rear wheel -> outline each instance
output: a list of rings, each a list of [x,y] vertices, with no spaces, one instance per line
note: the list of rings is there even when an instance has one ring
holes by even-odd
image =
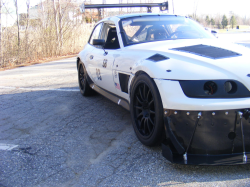
[[[163,125],[163,108],[161,98],[157,87],[154,81],[149,77],[145,74],[142,74],[137,77],[132,86],[130,109],[133,125],[136,134],[138,138],[144,145],[151,146],[157,145],[162,140],[162,136],[164,132]]]
[[[89,96],[93,94],[93,90],[90,87],[87,80],[87,72],[84,65],[83,64],[79,64],[78,69],[78,80],[80,91],[83,96]]]

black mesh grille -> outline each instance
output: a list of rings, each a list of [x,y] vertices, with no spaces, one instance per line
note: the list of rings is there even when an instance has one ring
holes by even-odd
[[[121,91],[127,93],[128,93],[128,82],[130,77],[131,76],[126,74],[120,73],[119,74],[119,79],[121,87]]]
[[[228,58],[229,57],[241,56],[241,54],[228,50],[220,48],[201,44],[202,45],[186,46],[188,47],[173,48],[170,50],[182,51],[192,53],[201,56],[214,59]]]
[[[156,54],[148,58],[146,59],[148,60],[152,60],[150,61],[156,62],[169,59],[169,58],[164,56],[160,54]]]

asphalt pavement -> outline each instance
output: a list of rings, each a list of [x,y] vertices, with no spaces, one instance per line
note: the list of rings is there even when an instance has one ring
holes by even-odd
[[[160,147],[151,148],[143,145],[138,141],[134,133],[129,112],[98,94],[90,97],[83,97],[79,92],[77,80],[77,72],[75,63],[76,57],[63,60],[8,70],[0,72],[0,187],[27,186],[101,186],[250,186],[250,165],[230,166],[196,166],[172,164],[162,156]]]

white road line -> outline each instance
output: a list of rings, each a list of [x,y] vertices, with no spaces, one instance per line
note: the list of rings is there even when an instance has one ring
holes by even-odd
[[[32,88],[26,87],[28,88],[18,87],[12,87],[4,86],[0,86],[0,88],[7,89],[15,89],[24,90],[37,91],[41,91],[45,90],[52,91],[63,91],[67,92],[74,91],[79,91],[79,89],[72,89],[74,88],[70,89],[62,88],[55,89],[51,88],[53,89],[49,88],[38,88],[40,87],[36,88]]]
[[[8,144],[6,144],[0,143],[0,150],[5,150],[9,151],[17,147],[18,147],[18,145]]]

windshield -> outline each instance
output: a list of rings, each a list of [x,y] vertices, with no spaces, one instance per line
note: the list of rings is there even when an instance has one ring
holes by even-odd
[[[161,16],[155,15],[157,16],[152,16],[134,17],[130,18],[122,19],[120,23],[122,34],[123,32],[123,41],[125,46],[140,43],[155,41],[167,40],[186,39],[214,38],[212,34],[208,33],[204,28],[194,21],[189,18],[179,16],[159,15]]]

